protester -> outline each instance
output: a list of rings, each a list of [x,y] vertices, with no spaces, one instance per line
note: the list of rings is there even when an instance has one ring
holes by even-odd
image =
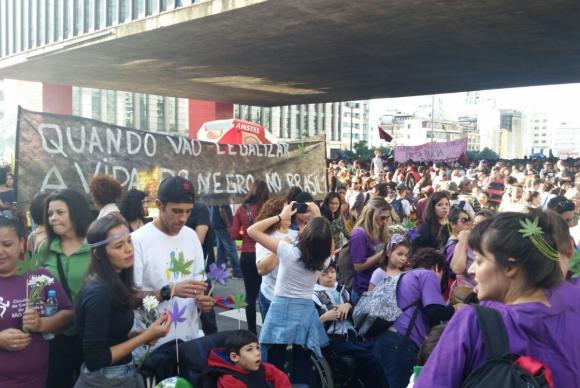
[[[233,213],[230,205],[216,205],[211,207],[210,216],[210,221],[215,233],[217,248],[217,265],[227,265],[227,257],[229,257],[234,277],[237,278],[242,278],[238,255],[235,243],[231,238],[230,231],[233,220]]]
[[[177,338],[185,341],[195,339],[204,335],[200,325],[199,312],[209,312],[213,307],[213,298],[203,294],[206,290],[204,257],[200,241],[195,231],[185,225],[193,206],[195,195],[192,183],[185,178],[174,176],[163,180],[159,186],[155,203],[159,211],[158,217],[131,234],[134,247],[134,264],[133,268],[135,287],[145,294],[153,294],[160,303],[156,310],[160,315],[168,310],[180,318],[178,324],[172,325],[168,335],[159,339],[153,349],[169,341],[173,341]],[[135,330],[143,331],[146,327],[141,320],[135,320]]]
[[[74,388],[122,386],[129,388],[144,388],[143,379],[134,366],[131,352],[138,347],[156,340],[168,334],[172,322],[168,314],[164,313],[142,332],[129,336],[134,322],[133,309],[139,308],[141,304],[133,282],[133,247],[128,223],[117,213],[111,213],[100,218],[91,225],[87,234],[87,241],[91,249],[91,259],[86,281],[78,296],[75,310],[76,322],[83,349],[84,361],[79,379]]]
[[[246,318],[248,329],[255,334],[257,334],[256,318],[256,301],[259,293],[261,282],[261,277],[258,272],[256,266],[255,242],[247,233],[248,228],[254,223],[263,205],[270,198],[270,193],[265,182],[257,180],[252,185],[251,189],[242,202],[242,206],[238,208],[234,216],[231,231],[231,236],[233,240],[242,240],[240,264],[246,292],[246,301],[247,305],[245,309]]]
[[[221,349],[213,349],[210,355],[208,364],[209,368],[208,373],[213,374],[215,370],[219,376],[217,383],[217,388],[242,388],[259,387],[290,388],[291,386],[288,376],[273,365],[269,363],[261,361],[260,347],[256,335],[250,331],[244,330],[239,330],[231,333],[226,340],[225,348]]]
[[[423,247],[429,247],[437,249],[442,249],[446,243],[450,233],[447,221],[447,217],[449,213],[449,199],[446,192],[436,192],[430,196],[423,216],[423,222],[417,229],[418,236],[412,240],[413,252]]]
[[[17,220],[0,216],[0,387],[5,388],[45,388],[49,365],[49,342],[43,339],[42,333],[53,333],[62,331],[69,325],[73,318],[72,306],[60,282],[54,278],[52,274],[45,269],[40,268],[24,274],[19,274],[19,258],[24,249],[24,229]],[[44,312],[39,304],[39,311],[33,306],[29,306],[28,283],[34,276],[47,276],[55,282],[41,291],[40,297],[45,300],[49,289],[55,290],[58,297],[58,313],[49,317],[43,316]]]
[[[48,269],[63,286],[66,296],[74,304],[84,281],[90,259],[90,250],[85,241],[86,233],[92,219],[87,198],[79,192],[69,189],[65,189],[52,194],[45,200],[44,215],[48,237],[39,247],[35,256],[35,261]],[[62,334],[58,334],[50,342],[49,373],[47,387],[66,388],[73,386],[78,376],[83,359],[81,346],[76,327],[72,325]]]
[[[292,204],[286,205],[279,215],[257,222],[248,229],[249,236],[271,251],[276,252],[280,265],[273,299],[260,334],[260,341],[268,360],[280,369],[284,369],[287,344],[292,344],[291,379],[293,384],[310,384],[310,352],[321,358],[321,348],[328,343],[328,338],[319,320],[311,298],[318,277],[323,269],[328,265],[332,247],[332,238],[329,222],[321,216],[316,205],[311,202],[308,206],[314,216],[299,234],[297,244],[291,244],[268,235],[266,230],[277,222],[290,220],[297,209],[292,210]]]
[[[131,189],[124,193],[119,206],[121,215],[125,218],[128,223],[131,232],[135,231],[146,224],[145,205],[147,201],[147,194],[141,190]]]
[[[102,217],[112,212],[116,212],[119,213],[120,211],[116,203],[118,202],[122,194],[122,188],[119,182],[111,176],[107,175],[99,175],[92,178],[89,183],[89,190],[96,208],[99,212],[97,219]]]
[[[411,259],[413,270],[406,273],[399,279],[396,292],[397,304],[403,311],[390,328],[378,335],[374,341],[374,353],[381,366],[388,383],[389,388],[402,388],[406,387],[417,357],[418,350],[432,327],[450,319],[456,309],[460,309],[463,305],[459,304],[455,307],[445,306],[440,287],[440,283],[445,267],[444,257],[433,248],[423,248],[415,253]]]
[[[560,254],[555,241],[561,237],[555,235],[556,228],[551,217],[539,210],[532,210],[527,214],[507,212],[478,224],[470,234],[469,243],[477,253],[475,262],[469,271],[474,274],[477,285],[475,289],[483,305],[499,312],[506,330],[511,353],[529,356],[544,364],[550,369],[555,387],[575,386],[580,378],[580,358],[577,345],[580,341],[580,334],[577,329],[580,315],[580,289],[565,282],[560,266]],[[470,373],[485,362],[486,356],[481,333],[473,308],[464,308],[449,322],[442,337],[421,373],[415,387],[458,387]]]
[[[368,290],[370,278],[377,267],[383,254],[384,247],[389,238],[389,233],[388,226],[391,208],[384,198],[378,197],[373,197],[365,207],[352,232],[349,244],[350,252],[355,271],[354,284],[352,292],[352,299],[355,304],[363,293]]]
[[[314,289],[313,298],[321,321],[325,328],[330,340],[329,346],[325,350],[333,353],[339,357],[351,357],[355,360],[354,370],[342,371],[348,376],[357,376],[363,383],[365,387],[384,387],[382,373],[372,352],[372,344],[368,342],[365,343],[357,340],[357,333],[350,318],[352,307],[348,291],[336,281],[336,269],[333,261],[320,275]]]
[[[256,243],[256,264],[258,272],[262,277],[259,296],[259,302],[262,321],[264,321],[271,303],[275,295],[275,288],[278,276],[279,262],[277,255],[266,248],[261,243]],[[291,223],[290,221],[281,220],[268,228],[265,232],[271,236],[279,240],[284,240],[288,242],[293,243],[297,240],[298,232],[294,230],[290,229]],[[276,216],[281,213],[286,203],[283,199],[270,199],[264,205],[261,210],[256,222]]]
[[[383,252],[383,255],[379,264],[379,268],[375,269],[371,277],[368,290],[371,291],[378,285],[388,276],[392,276],[400,274],[406,267],[408,263],[408,258],[410,251],[410,243],[405,237],[399,234],[393,234],[390,239]]]
[[[322,205],[320,209],[321,213],[331,224],[331,230],[335,248],[337,249],[342,247],[347,243],[350,236],[345,225],[341,212],[341,198],[338,192],[329,192],[325,197]]]

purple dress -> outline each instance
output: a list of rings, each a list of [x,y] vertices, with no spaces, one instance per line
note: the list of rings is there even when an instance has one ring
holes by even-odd
[[[553,374],[555,387],[580,387],[580,307],[580,288],[570,283],[563,283],[557,287],[545,293],[551,307],[538,302],[509,305],[496,302],[483,302],[482,305],[495,308],[502,315],[506,328],[510,344],[510,350],[514,353],[533,357],[547,365]],[[479,329],[474,309],[469,306],[455,313],[448,325],[420,375],[415,387],[444,388],[459,387],[464,379],[476,368],[482,365],[486,359],[482,336]]]

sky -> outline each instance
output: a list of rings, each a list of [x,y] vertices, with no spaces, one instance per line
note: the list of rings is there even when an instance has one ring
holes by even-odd
[[[499,109],[515,109],[525,111],[533,111],[551,114],[551,118],[558,122],[576,123],[580,125],[580,83],[568,84],[487,90],[481,92],[482,97],[495,98]],[[419,105],[431,105],[432,95],[424,96],[408,97],[370,100],[370,117],[371,123],[375,123],[384,112],[390,109],[397,109],[406,113],[413,113]],[[447,119],[453,120],[462,114],[464,103],[465,93],[437,94],[436,97],[442,99]]]

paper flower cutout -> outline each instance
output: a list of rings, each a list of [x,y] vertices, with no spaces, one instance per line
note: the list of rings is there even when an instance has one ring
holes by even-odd
[[[191,267],[194,260],[186,261],[184,257],[183,252],[179,252],[179,257],[176,259],[175,252],[171,252],[170,256],[171,258],[171,262],[170,266],[169,271],[174,274],[191,275]]]
[[[413,221],[408,219],[404,219],[406,220],[402,223],[403,229],[404,227],[407,231],[408,230],[412,229],[416,227],[416,222]]]
[[[239,309],[243,308],[247,306],[247,304],[245,300],[245,295],[240,292],[237,293],[231,296],[231,298],[233,302],[232,307],[235,309]]]
[[[168,312],[171,317],[172,320],[175,327],[176,328],[179,323],[185,322],[186,318],[185,317],[185,311],[187,307],[188,306],[184,306],[181,310],[177,301],[174,301],[174,303],[171,311]]]
[[[227,270],[225,264],[218,266],[213,262],[209,267],[209,271],[207,275],[209,279],[213,280],[222,285],[227,285],[227,280],[231,275],[231,271]]]
[[[523,228],[518,230],[523,236],[525,238],[536,235],[543,235],[543,232],[540,226],[538,225],[539,221],[538,217],[535,217],[533,221],[529,221],[531,220],[527,218],[524,220],[520,220],[520,224]]]
[[[420,234],[419,233],[416,228],[412,228],[407,231],[407,235],[410,240],[414,240],[418,238]]]

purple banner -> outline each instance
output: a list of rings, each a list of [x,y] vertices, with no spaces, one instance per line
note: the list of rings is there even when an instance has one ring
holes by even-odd
[[[459,159],[461,155],[467,152],[467,138],[446,142],[440,142],[428,143],[416,146],[395,146],[395,162],[404,163],[409,160],[416,161],[447,161]]]

